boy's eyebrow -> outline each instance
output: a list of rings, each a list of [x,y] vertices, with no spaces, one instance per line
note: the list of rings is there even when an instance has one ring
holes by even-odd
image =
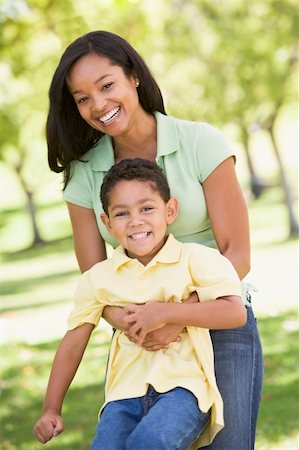
[[[99,82],[106,78],[107,77],[111,76],[111,74],[105,74],[101,76],[94,81],[95,86],[98,82]],[[81,90],[74,90],[76,91],[72,91],[72,95],[81,93],[83,91]]]
[[[115,204],[111,209],[112,211],[116,209],[119,209],[126,208],[129,206],[126,204]],[[155,201],[151,198],[143,198],[139,200],[138,200],[137,204],[142,204],[147,202],[148,201],[154,202]]]

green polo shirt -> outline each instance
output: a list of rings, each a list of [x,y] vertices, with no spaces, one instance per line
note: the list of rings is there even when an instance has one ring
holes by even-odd
[[[156,111],[158,148],[156,161],[163,170],[168,180],[172,196],[177,198],[180,205],[178,217],[175,222],[168,227],[168,232],[174,235],[180,242],[194,242],[212,247],[216,246],[208,217],[207,210],[202,184],[212,171],[223,161],[234,154],[224,136],[214,127],[206,123],[185,121],[164,115]],[[72,176],[63,194],[64,200],[86,208],[94,209],[101,235],[105,241],[114,247],[118,244],[107,231],[99,216],[103,211],[99,195],[101,184],[106,173],[115,162],[111,137],[105,134],[96,146],[90,150],[82,157],[82,161],[76,161],[72,163]]]

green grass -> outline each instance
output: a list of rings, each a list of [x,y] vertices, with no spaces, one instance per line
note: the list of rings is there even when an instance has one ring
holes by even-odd
[[[299,375],[298,342],[299,342],[298,314],[296,310],[286,312],[276,317],[266,318],[260,319],[258,323],[261,337],[264,355],[265,378],[262,401],[259,416],[257,431],[257,449],[279,449],[286,448],[290,450],[294,450],[298,449],[298,433]]]
[[[299,335],[296,311],[290,311],[273,318],[263,318],[258,321],[263,344],[265,365],[265,382],[257,432],[257,449],[298,449],[296,435],[298,427],[298,341]],[[1,450],[35,450],[41,447],[32,437],[32,427],[40,412],[42,394],[45,388],[50,366],[58,341],[53,340],[49,342],[29,345],[23,342],[8,343],[2,346],[2,388],[1,409],[2,443]],[[109,336],[102,331],[98,331],[93,336],[73,385],[67,396],[64,406],[65,432],[46,446],[50,448],[60,450],[87,450],[89,442],[93,435],[98,409],[103,400],[103,386],[106,362],[109,345]],[[287,438],[288,446],[283,446]]]
[[[73,251],[69,226],[63,205],[58,202],[41,209],[38,219],[43,226],[44,237],[48,242],[44,247],[26,248],[29,242],[28,227],[19,225],[27,221],[24,210],[16,208],[2,212],[0,222],[1,269],[2,277],[0,307],[0,318],[2,330],[1,369],[0,450],[37,450],[42,447],[32,437],[32,427],[39,415],[52,359],[59,340],[65,329],[65,320],[72,305],[72,296],[79,274]],[[257,316],[264,351],[265,371],[265,380],[257,432],[256,450],[298,450],[298,426],[299,382],[297,291],[298,246],[296,240],[287,240],[286,215],[279,190],[273,187],[258,201],[250,202],[254,269],[249,280],[258,286],[260,292],[255,295],[254,306]],[[102,325],[93,335],[81,366],[65,401],[64,407],[65,433],[47,444],[47,448],[59,450],[87,450],[94,431],[99,407],[103,400],[103,386],[110,339],[110,329]]]

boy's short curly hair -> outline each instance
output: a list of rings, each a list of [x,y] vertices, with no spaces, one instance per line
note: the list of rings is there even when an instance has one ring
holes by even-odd
[[[137,158],[133,159],[125,159],[111,167],[104,178],[100,192],[100,197],[104,211],[108,216],[109,197],[110,193],[118,182],[126,180],[138,180],[152,183],[151,184],[153,189],[159,193],[162,199],[167,203],[170,198],[170,189],[165,175],[160,167],[155,163],[144,159]]]

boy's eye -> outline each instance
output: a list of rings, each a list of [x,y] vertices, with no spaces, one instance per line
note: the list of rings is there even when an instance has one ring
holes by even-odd
[[[102,89],[105,90],[109,89],[112,85],[114,83],[110,82],[112,83],[108,83],[104,85]]]
[[[121,217],[127,215],[127,212],[125,211],[120,211],[116,213],[115,216],[116,217]]]
[[[142,212],[148,212],[152,210],[154,208],[150,207],[143,207],[142,210]]]

